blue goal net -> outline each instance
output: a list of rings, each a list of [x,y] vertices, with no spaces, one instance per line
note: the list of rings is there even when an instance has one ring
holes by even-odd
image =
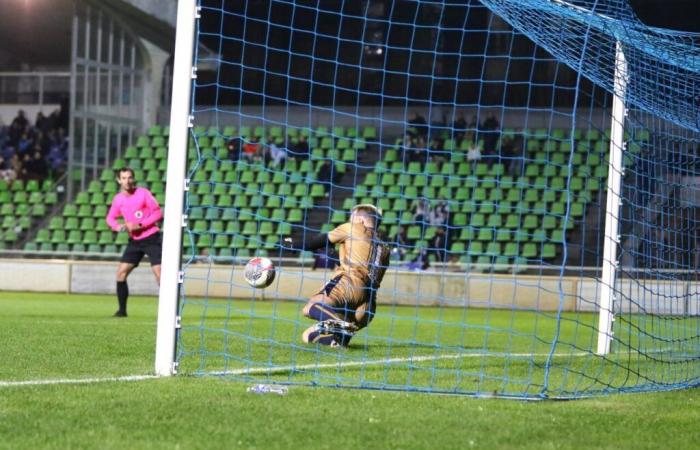
[[[699,214],[700,128],[700,35],[645,26],[625,0],[339,1],[202,1],[198,20],[185,205],[184,259],[176,356],[181,373],[216,375],[247,381],[529,398],[573,398],[619,392],[667,390],[695,386],[700,382]],[[355,276],[344,244],[332,244],[356,205],[371,204],[381,211],[381,225],[370,241],[390,251],[384,279],[343,285]],[[337,301],[353,311],[343,321],[359,317],[351,290],[367,289],[359,304],[373,311],[359,330],[309,311],[309,298],[338,289]],[[267,257],[275,264],[276,278],[268,288],[252,288],[245,280],[244,266],[253,257]],[[304,342],[315,332],[343,338]]]

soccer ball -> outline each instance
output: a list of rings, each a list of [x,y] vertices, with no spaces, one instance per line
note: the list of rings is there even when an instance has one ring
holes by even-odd
[[[276,273],[273,262],[269,258],[261,257],[254,257],[246,265],[244,271],[244,278],[248,284],[255,288],[266,288],[274,281]]]

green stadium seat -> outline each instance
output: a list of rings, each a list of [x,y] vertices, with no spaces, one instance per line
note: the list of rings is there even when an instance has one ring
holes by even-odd
[[[13,198],[13,202],[16,204],[20,204],[27,203],[29,199],[28,198],[28,193],[24,191],[18,191],[14,193]]]
[[[82,204],[84,205],[80,205],[79,210],[78,208],[77,216],[81,218],[86,217],[91,217],[93,214],[93,208],[91,205],[87,204]]]
[[[51,242],[55,244],[62,243],[66,241],[66,234],[65,230],[54,230],[51,234],[51,239],[50,237]]]
[[[55,192],[48,192],[44,194],[44,196],[43,203],[47,205],[55,205],[58,201],[58,194]]]
[[[75,230],[79,229],[79,226],[80,222],[78,218],[74,216],[72,216],[66,218],[65,223],[63,229],[68,230]]]
[[[87,247],[87,252],[92,253],[102,253],[102,247],[98,244],[96,244],[92,243],[94,244],[89,244]]]
[[[111,231],[101,231],[99,235],[97,242],[99,244],[104,245],[108,245],[113,243],[114,241],[114,233]]]
[[[48,229],[39,229],[37,233],[35,240],[35,242],[39,243],[39,244],[51,241],[51,237],[50,232]]]
[[[39,182],[36,180],[28,180],[26,184],[25,189],[26,191],[31,193],[34,192],[38,192],[41,190]]]
[[[97,243],[97,232],[94,230],[87,230],[83,235],[83,241],[86,245],[95,244]]]
[[[99,205],[95,206],[92,212],[92,217],[93,217],[104,220],[106,217],[108,212],[108,208],[106,204],[102,204],[104,205]]]
[[[494,230],[490,228],[480,228],[482,229],[478,229],[478,234],[477,232],[476,240],[483,242],[489,242],[494,240]]]
[[[45,216],[47,211],[44,203],[38,203],[33,205],[29,214],[33,217],[41,217]]]
[[[53,216],[50,220],[48,228],[49,230],[64,229],[64,221],[63,217],[57,216]]]
[[[82,233],[80,230],[74,229],[76,230],[71,230],[68,235],[67,239],[65,242],[68,244],[77,244],[82,242]]]
[[[26,191],[24,181],[21,179],[15,179],[12,183],[10,187],[11,192]]]

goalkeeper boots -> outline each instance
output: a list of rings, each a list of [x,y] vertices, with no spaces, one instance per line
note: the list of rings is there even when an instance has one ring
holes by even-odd
[[[320,330],[322,330],[327,333],[346,335],[351,337],[358,331],[358,327],[352,323],[340,320],[332,319],[328,319],[317,324]]]

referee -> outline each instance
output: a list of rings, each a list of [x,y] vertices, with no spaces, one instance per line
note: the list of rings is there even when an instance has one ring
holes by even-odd
[[[127,317],[127,301],[129,293],[127,279],[132,270],[138,266],[144,255],[148,255],[154,275],[158,284],[160,284],[162,243],[162,236],[156,223],[163,218],[161,209],[151,192],[147,188],[136,187],[136,183],[133,170],[127,166],[117,170],[116,179],[121,189],[113,198],[106,220],[110,228],[116,232],[129,232],[129,242],[121,258],[117,271],[116,289],[119,307],[114,317]],[[123,223],[117,221],[121,217]]]

